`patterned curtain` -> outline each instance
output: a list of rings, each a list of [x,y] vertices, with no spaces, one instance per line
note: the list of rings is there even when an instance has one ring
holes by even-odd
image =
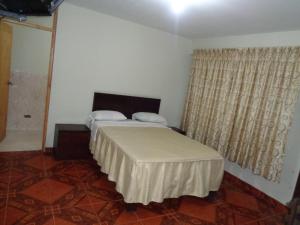
[[[196,50],[193,55],[193,64],[182,127],[186,131],[188,136],[195,139],[216,149],[226,158],[237,163],[242,167],[251,169],[254,173],[262,176],[271,181],[279,182],[285,153],[285,146],[300,88],[300,47],[289,48],[262,48],[240,49],[222,49]]]

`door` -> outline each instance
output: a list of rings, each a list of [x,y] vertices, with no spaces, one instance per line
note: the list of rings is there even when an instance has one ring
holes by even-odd
[[[6,134],[7,118],[8,104],[9,84],[10,74],[11,60],[12,38],[12,27],[7,24],[3,23],[0,19],[0,142],[4,139]]]

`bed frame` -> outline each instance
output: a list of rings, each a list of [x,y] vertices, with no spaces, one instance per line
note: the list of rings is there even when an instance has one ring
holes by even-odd
[[[127,118],[131,119],[133,113],[140,112],[146,112],[159,113],[160,105],[161,100],[160,99],[140,97],[123,95],[103,93],[94,93],[94,97],[92,110],[94,111],[99,110],[111,110],[118,111],[124,114]]]

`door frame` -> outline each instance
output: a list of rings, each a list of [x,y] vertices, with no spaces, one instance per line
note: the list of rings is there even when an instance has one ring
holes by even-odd
[[[51,92],[51,87],[53,71],[54,56],[55,52],[56,37],[57,25],[58,15],[58,11],[57,9],[53,15],[52,27],[49,27],[37,24],[30,22],[19,22],[5,18],[1,18],[2,21],[6,23],[18,25],[32,28],[50,32],[51,34],[51,38],[50,55],[48,67],[47,85],[45,102],[44,119],[43,123],[42,146],[42,150],[44,153],[46,148],[45,148],[47,132],[48,124],[49,108]]]
[[[12,28],[9,24],[3,23],[0,19],[0,42],[1,40],[0,47],[0,69],[2,74],[3,71],[3,77],[1,74],[0,80],[0,86],[1,90],[0,103],[2,104],[0,110],[0,122],[1,126],[0,131],[0,141],[1,143],[6,136],[7,126],[8,103],[9,93],[9,84],[11,73],[11,65],[12,47],[13,35]]]

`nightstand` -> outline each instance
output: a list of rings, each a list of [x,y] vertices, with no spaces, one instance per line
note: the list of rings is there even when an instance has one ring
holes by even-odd
[[[56,124],[55,128],[54,141],[54,148],[53,152],[55,159],[69,160],[76,159],[86,159],[92,157],[89,150],[90,132],[89,128],[82,124]]]
[[[183,135],[186,135],[186,132],[176,127],[170,127],[171,129]]]

